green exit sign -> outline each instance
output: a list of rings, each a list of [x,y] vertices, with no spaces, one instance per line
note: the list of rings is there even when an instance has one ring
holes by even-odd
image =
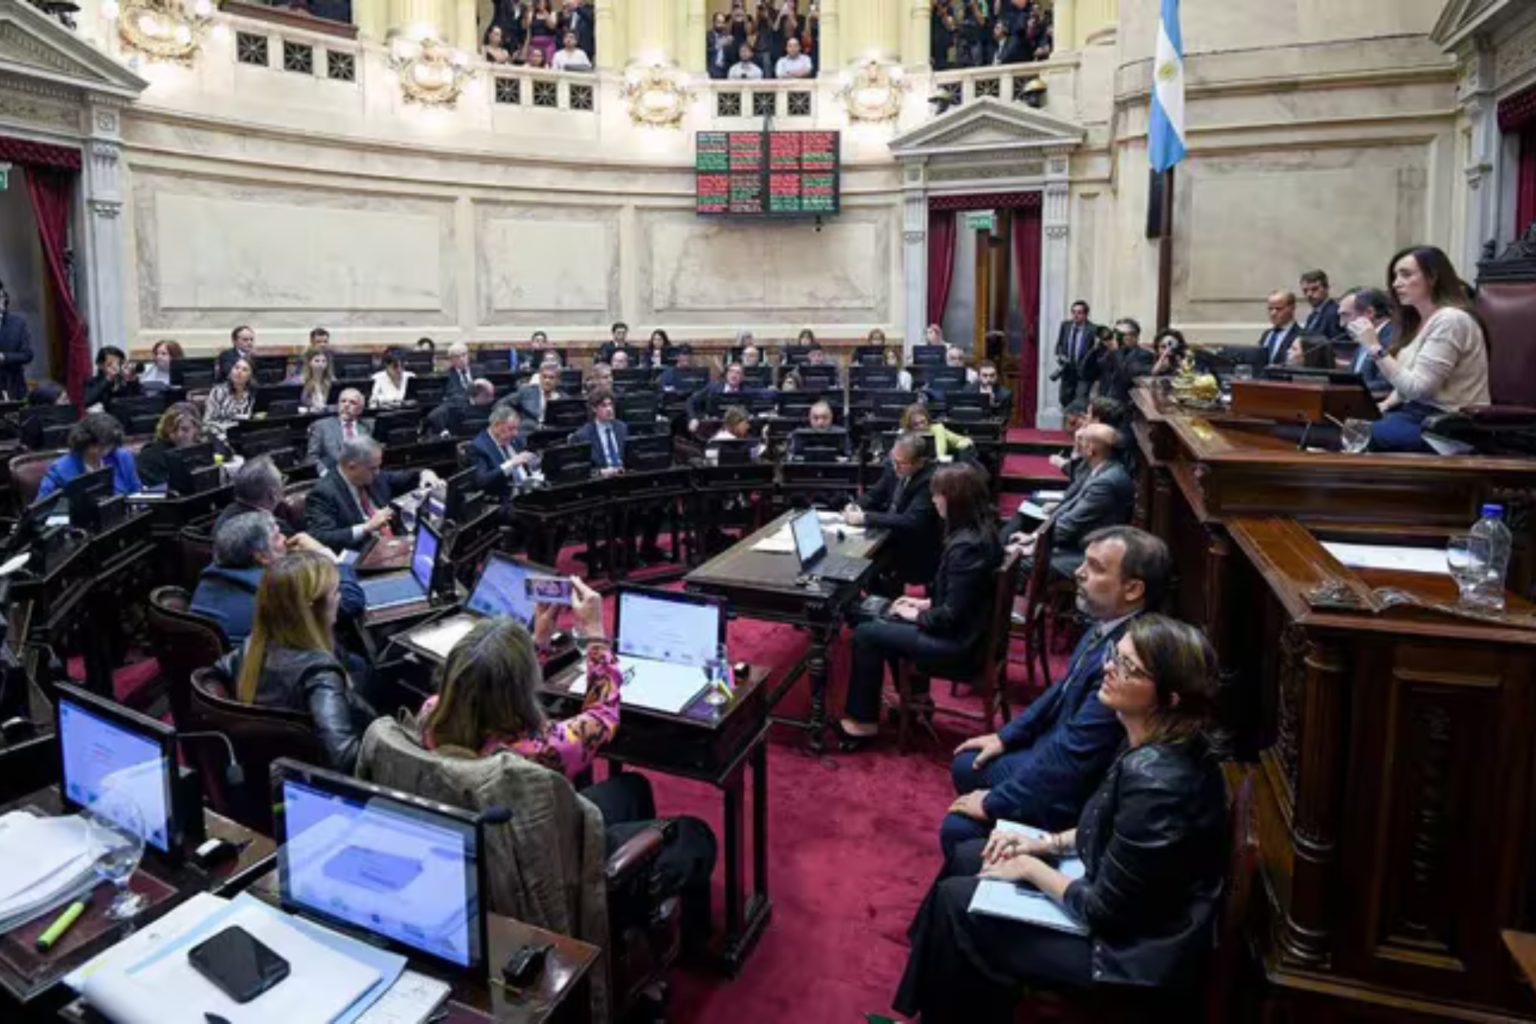
[[[8,163],[0,163],[0,192],[8,190],[9,175],[12,165]]]
[[[965,226],[968,231],[985,231],[993,234],[996,229],[996,215],[994,210],[984,210],[982,211],[966,211],[965,216]]]

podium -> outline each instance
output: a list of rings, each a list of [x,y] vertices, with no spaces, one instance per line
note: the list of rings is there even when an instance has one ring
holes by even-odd
[[[1283,422],[1320,423],[1330,419],[1341,421],[1353,419],[1375,420],[1380,417],[1377,404],[1363,384],[1334,384],[1317,382],[1274,381],[1266,380],[1235,380],[1232,384],[1231,413],[1236,416]]]

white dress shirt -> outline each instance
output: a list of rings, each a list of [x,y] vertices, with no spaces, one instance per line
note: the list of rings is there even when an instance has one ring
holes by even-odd
[[[395,385],[387,371],[382,370],[372,375],[373,387],[369,405],[376,408],[382,405],[399,404],[405,400],[407,385],[414,375],[411,371],[403,371],[399,385]]]

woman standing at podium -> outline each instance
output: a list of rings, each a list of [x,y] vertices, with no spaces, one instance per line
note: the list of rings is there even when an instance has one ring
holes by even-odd
[[[1423,423],[1429,416],[1490,403],[1486,331],[1479,315],[1473,310],[1466,288],[1445,252],[1433,247],[1411,247],[1395,254],[1388,268],[1388,289],[1392,296],[1394,335],[1392,342],[1384,346],[1369,318],[1360,318],[1347,325],[1394,389],[1381,406],[1383,417],[1372,426],[1372,450],[1418,452],[1429,450],[1422,437]]]

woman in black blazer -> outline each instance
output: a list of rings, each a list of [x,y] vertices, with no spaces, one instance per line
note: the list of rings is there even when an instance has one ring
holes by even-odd
[[[1025,883],[1039,890],[1087,930],[1084,935],[968,911],[980,879],[950,876],[934,883],[909,930],[912,952],[893,1006],[903,1014],[922,1017],[923,1023],[1013,1021],[1021,989],[1029,987],[1068,989],[1110,984],[1138,988],[1155,1004],[1155,991],[1182,993],[1193,991],[1217,913],[1227,857],[1228,826],[1222,777],[1204,737],[1216,691],[1217,660],[1208,642],[1196,628],[1159,615],[1137,617],[1107,659],[1098,699],[1114,710],[1126,730],[1127,746],[1083,809],[1076,830],[1031,836],[1000,830],[957,849],[955,860],[983,878]],[[1083,875],[1074,880],[1052,865],[1070,855],[1082,859]]]
[[[838,724],[842,750],[853,751],[877,735],[885,666],[906,657],[924,672],[963,671],[972,667],[988,627],[987,609],[992,592],[992,577],[1004,554],[995,531],[987,481],[982,471],[966,463],[943,466],[932,476],[931,491],[936,510],[945,523],[945,535],[939,564],[925,599],[901,596],[879,618],[859,625],[852,636],[852,662],[845,716]]]
[[[160,416],[153,439],[139,450],[136,461],[141,484],[146,488],[160,487],[169,484],[171,473],[169,452],[197,444],[202,438],[202,420],[196,406],[191,403],[181,402],[172,405]]]

